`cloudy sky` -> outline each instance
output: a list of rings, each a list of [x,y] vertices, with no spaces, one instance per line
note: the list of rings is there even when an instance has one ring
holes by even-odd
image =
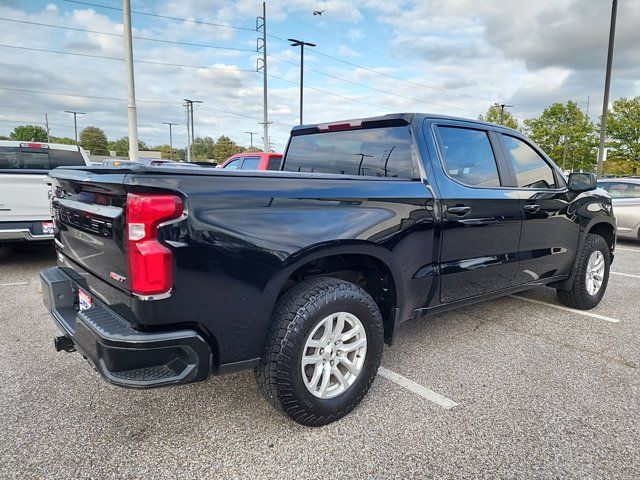
[[[544,107],[555,101],[576,100],[585,111],[590,97],[589,115],[596,118],[601,108],[611,1],[607,0],[475,0],[421,1],[271,0],[267,2],[268,28],[271,139],[276,149],[283,149],[291,126],[298,123],[299,49],[290,47],[285,39],[293,37],[318,44],[305,52],[305,123],[311,123],[405,111],[433,112],[475,118],[495,102],[514,105],[511,110],[519,120],[540,114]],[[136,91],[140,139],[152,145],[168,143],[168,128],[161,122],[176,122],[174,144],[187,144],[182,98],[202,99],[195,111],[196,136],[229,136],[240,144],[249,145],[248,131],[262,132],[262,75],[256,72],[256,16],[261,14],[262,3],[254,0],[132,0]],[[63,110],[85,111],[78,126],[97,125],[112,139],[127,135],[126,89],[123,50],[121,1],[109,0],[64,1],[0,0],[0,134],[6,135],[18,124],[44,122],[44,113],[48,113],[52,135],[73,137],[73,118]],[[640,0],[620,0],[611,98],[640,95]],[[321,16],[313,16],[313,10],[325,10]],[[261,143],[261,132],[254,139]]]

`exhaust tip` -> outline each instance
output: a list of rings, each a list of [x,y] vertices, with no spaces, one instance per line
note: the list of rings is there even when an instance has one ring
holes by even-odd
[[[67,335],[62,335],[54,338],[54,346],[57,352],[61,352],[59,351],[74,352],[75,348],[73,341],[71,337]]]

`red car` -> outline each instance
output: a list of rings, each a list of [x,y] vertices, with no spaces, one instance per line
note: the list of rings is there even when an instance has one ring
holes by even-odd
[[[283,155],[281,153],[265,152],[246,152],[234,155],[229,158],[217,168],[227,169],[248,170],[279,170]]]

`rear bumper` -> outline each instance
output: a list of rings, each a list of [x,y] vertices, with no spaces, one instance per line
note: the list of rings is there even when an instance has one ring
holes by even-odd
[[[42,229],[42,221],[30,221],[26,222],[0,222],[0,242],[44,241],[53,240],[54,236],[53,234],[43,234]]]
[[[73,347],[87,359],[109,383],[125,387],[144,388],[189,383],[205,380],[211,372],[212,353],[208,344],[196,331],[188,329],[151,333],[138,331],[93,295],[93,307],[80,311],[77,304],[77,293],[79,285],[58,267],[44,269],[40,274],[44,302],[58,326],[73,343]]]

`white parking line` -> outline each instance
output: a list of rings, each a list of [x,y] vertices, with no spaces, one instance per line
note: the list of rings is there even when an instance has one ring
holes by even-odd
[[[632,252],[640,253],[640,249],[636,249],[623,247],[616,246],[615,250],[631,251]]]
[[[12,286],[27,285],[30,283],[28,282],[14,282],[12,283],[0,283],[0,286]]]
[[[614,275],[618,275],[627,277],[636,278],[640,279],[640,275],[628,274],[627,273],[615,272],[611,271],[610,273]]]
[[[458,404],[442,395],[423,386],[399,374],[389,370],[383,367],[379,367],[378,373],[385,378],[392,381],[397,384],[446,409],[450,409],[456,406]]]
[[[610,322],[615,323],[619,322],[621,320],[610,317],[593,313],[586,311],[574,309],[560,305],[550,303],[521,296],[517,295],[509,295],[509,297],[528,302],[543,305],[557,309],[574,313],[593,318]]]

